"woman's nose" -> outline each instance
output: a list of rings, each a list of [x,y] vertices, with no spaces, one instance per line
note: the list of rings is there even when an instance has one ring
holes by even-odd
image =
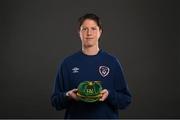
[[[90,30],[88,30],[87,33],[87,35],[92,35],[92,31]]]

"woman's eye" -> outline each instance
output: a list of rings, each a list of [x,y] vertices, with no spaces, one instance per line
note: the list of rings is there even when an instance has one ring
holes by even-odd
[[[92,28],[92,30],[98,30],[96,28]]]
[[[86,31],[88,29],[86,28],[82,28],[82,31]]]

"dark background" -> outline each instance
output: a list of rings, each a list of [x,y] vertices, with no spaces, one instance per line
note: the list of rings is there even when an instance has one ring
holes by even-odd
[[[180,90],[179,63],[180,59],[179,28],[180,23],[179,14],[179,6],[178,2],[171,0],[95,0],[45,0],[1,0],[0,3],[0,88],[0,118],[62,118],[65,111],[56,111],[51,107],[50,100],[53,84],[58,63],[65,57],[73,53],[81,48],[81,43],[76,30],[78,18],[85,13],[90,12],[95,13],[101,17],[104,29],[101,39],[101,47],[119,58],[123,66],[126,78],[133,95],[133,103],[127,109],[119,112],[122,118],[180,118]]]

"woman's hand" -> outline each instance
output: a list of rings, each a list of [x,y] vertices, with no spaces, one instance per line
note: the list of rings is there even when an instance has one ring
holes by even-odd
[[[100,99],[98,100],[101,101],[105,101],[107,98],[109,94],[109,93],[107,89],[103,89],[101,92],[102,95]]]
[[[77,93],[78,89],[73,89],[69,91],[66,93],[66,97],[67,95],[68,97],[73,99],[77,101],[79,100],[79,99],[76,93]]]

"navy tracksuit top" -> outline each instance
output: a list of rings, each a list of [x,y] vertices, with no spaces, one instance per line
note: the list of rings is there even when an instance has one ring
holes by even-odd
[[[124,78],[121,66],[118,60],[113,56],[102,50],[101,50],[95,55],[87,55],[80,51],[77,52],[63,60],[59,66],[58,69],[55,81],[55,84],[52,96],[51,95],[51,100],[52,106],[56,108],[58,110],[66,109],[65,118],[69,119],[72,118],[76,119],[77,118],[93,119],[94,118],[99,119],[97,118],[106,119],[117,119],[119,118],[118,109],[123,109],[128,106],[131,102],[131,95],[128,88],[127,83]],[[70,90],[78,87],[79,83],[83,81],[98,81],[96,80],[101,81],[101,82],[103,89],[107,89],[109,91],[109,95],[107,99],[104,101],[100,101],[92,103],[88,103],[81,101],[77,101],[70,99],[69,98],[65,96],[65,93]]]

